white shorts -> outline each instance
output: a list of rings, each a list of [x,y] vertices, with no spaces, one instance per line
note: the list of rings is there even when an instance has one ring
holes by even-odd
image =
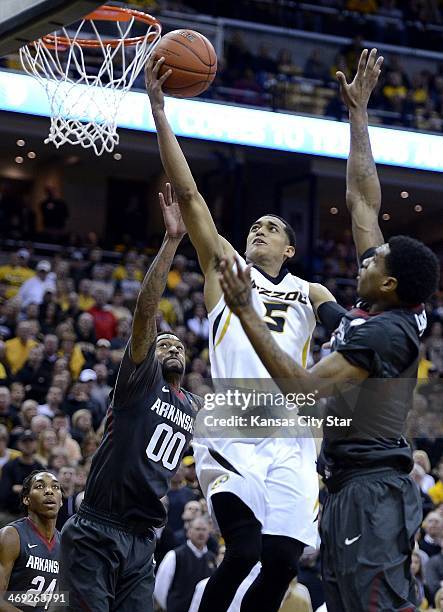
[[[227,492],[237,495],[253,512],[262,525],[263,534],[280,535],[294,538],[310,546],[318,546],[318,477],[316,471],[316,449],[314,440],[308,437],[294,439],[268,438],[253,444],[251,440],[233,439],[195,439],[193,443],[197,475],[201,487],[212,513],[211,496],[216,493]]]

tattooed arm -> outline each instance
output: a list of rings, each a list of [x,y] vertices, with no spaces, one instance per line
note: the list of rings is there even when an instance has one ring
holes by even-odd
[[[239,262],[236,258],[237,274],[233,270],[232,262],[225,258],[220,263],[220,284],[224,294],[226,303],[230,309],[239,317],[243,328],[257,354],[273,379],[284,393],[294,392],[309,393],[316,391],[318,397],[326,397],[332,395],[335,385],[342,383],[356,384],[368,377],[369,373],[362,368],[353,365],[349,362],[339,353],[333,353],[323,359],[312,368],[308,370],[299,365],[286,353],[279,346],[272,336],[267,326],[252,306],[251,293],[250,265],[243,271]]]
[[[351,138],[350,151],[347,166],[347,183],[346,202],[352,218],[352,228],[355,245],[359,256],[363,254],[367,249],[383,244],[384,239],[378,223],[378,219],[381,203],[381,190],[376,168],[372,153],[368,128],[367,106],[371,94],[377,83],[380,74],[383,57],[377,58],[377,50],[373,48],[368,58],[368,50],[363,50],[359,63],[357,73],[352,83],[348,84],[345,75],[341,72],[337,73],[343,99],[349,110]]]
[[[161,248],[146,274],[141,287],[137,300],[132,327],[131,344],[130,348],[132,361],[136,364],[142,363],[157,335],[156,318],[158,304],[166,286],[167,278],[175,253],[186,231],[180,212],[178,204],[174,197],[170,183],[166,187],[166,198],[162,193],[158,193],[166,229],[166,233]]]

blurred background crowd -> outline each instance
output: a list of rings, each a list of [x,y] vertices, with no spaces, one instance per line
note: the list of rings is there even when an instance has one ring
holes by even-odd
[[[23,478],[35,469],[46,468],[58,475],[64,490],[64,503],[58,519],[59,529],[80,503],[92,456],[101,440],[109,393],[115,382],[121,356],[130,334],[132,313],[140,284],[151,260],[151,254],[130,250],[110,262],[108,253],[100,248],[62,250],[51,258],[43,255],[30,247],[1,253],[0,282],[0,524],[3,525],[21,515],[19,495]],[[418,576],[423,601],[433,605],[435,598],[442,603],[443,565],[443,425],[441,417],[443,362],[443,301],[438,299],[427,306],[430,325],[423,340],[418,386],[410,419],[410,434],[415,449],[413,477],[421,491],[424,507],[422,531],[417,535],[417,551],[413,559],[413,571]],[[190,605],[197,583],[209,575],[223,556],[223,543],[210,519],[195,474],[191,448],[173,481],[167,498],[168,524],[159,534],[156,598],[161,609],[174,609],[166,602],[178,590],[183,602],[187,597]],[[180,254],[176,257],[168,278],[167,290],[159,306],[157,325],[162,330],[173,329],[186,344],[188,361],[184,387],[201,396],[209,391],[208,335],[209,327],[203,302],[202,277],[194,261]],[[339,300],[350,307],[355,296],[351,277],[355,274],[355,254],[350,244],[339,244],[326,238],[317,244],[316,274],[336,295]],[[318,550],[306,549],[297,583],[292,584],[283,610],[315,610],[323,603]],[[185,584],[173,580],[182,559],[183,547],[189,548],[195,561],[195,570]],[[326,337],[323,329],[318,325],[311,347],[310,364],[320,358]]]
[[[350,32],[358,30],[367,38],[371,40],[427,49],[440,49],[438,36],[441,32],[439,26],[443,25],[443,5],[441,0],[319,0],[315,2],[291,0],[281,0],[274,2],[267,0],[248,0],[247,2],[233,3],[228,0],[191,0],[184,2],[173,1],[169,3],[170,8],[191,10],[216,16],[252,21],[290,28],[303,29],[310,32],[348,36]],[[147,2],[152,6],[163,3]],[[141,4],[148,4],[141,0]]]
[[[363,39],[359,34],[350,43],[340,47],[330,60],[320,46],[314,46],[302,65],[288,48],[272,49],[268,44],[260,44],[257,53],[251,53],[241,32],[236,32],[227,44],[224,68],[218,75],[218,88],[207,93],[213,98],[231,102],[256,106],[270,106],[274,108],[326,116],[340,121],[347,117],[347,111],[339,95],[335,76],[337,71],[342,71],[348,80],[352,80],[363,46]],[[371,100],[369,108],[371,123],[402,126],[415,129],[438,132],[442,132],[443,102],[443,62],[434,72],[428,69],[414,70],[400,55],[387,51],[385,55],[385,63],[383,75]]]
[[[207,94],[213,98],[237,103],[327,116],[339,120],[343,119],[347,114],[338,94],[335,77],[336,70],[341,70],[349,79],[354,73],[363,45],[379,46],[385,58],[385,68],[377,89],[370,102],[370,119],[373,124],[399,125],[413,129],[441,132],[443,113],[443,64],[437,56],[432,66],[409,61],[411,48],[440,51],[443,37],[443,3],[439,0],[320,0],[315,3],[290,0],[255,0],[234,3],[222,0],[204,1],[192,0],[188,2],[156,2],[160,9],[178,11],[195,11],[221,18],[251,22],[268,26],[269,30],[264,37],[258,34],[256,44],[252,42],[244,28],[234,29],[236,24],[230,23],[232,31],[226,35],[222,65],[216,84]],[[295,47],[289,39],[284,41],[284,30],[303,33],[306,52],[300,52],[300,43]],[[414,53],[414,60],[421,54]]]

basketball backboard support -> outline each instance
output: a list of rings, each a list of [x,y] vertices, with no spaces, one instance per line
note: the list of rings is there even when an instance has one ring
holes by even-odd
[[[0,0],[0,57],[17,51],[20,47],[45,35],[54,32],[64,25],[68,25],[88,14],[104,3],[104,0]]]

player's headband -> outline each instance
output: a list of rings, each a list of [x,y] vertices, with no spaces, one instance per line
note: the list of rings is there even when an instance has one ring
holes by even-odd
[[[166,338],[178,340],[183,344],[183,343],[180,338],[176,335],[172,333],[167,332],[163,332],[157,335],[157,343],[160,338]]]

